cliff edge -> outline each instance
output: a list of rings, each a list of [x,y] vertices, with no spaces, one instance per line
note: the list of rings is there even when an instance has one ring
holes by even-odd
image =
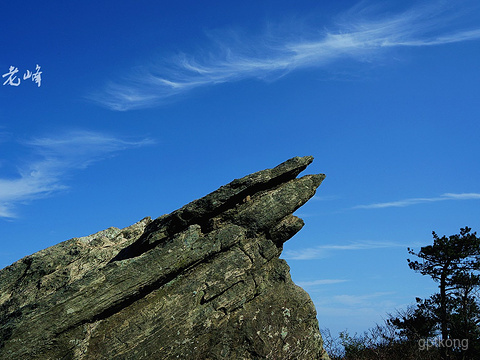
[[[303,227],[303,221],[291,214],[312,197],[325,176],[321,174],[296,177],[313,161],[313,157],[295,157],[273,168],[257,172],[235,180],[200,199],[196,200],[173,212],[153,220],[146,218],[124,229],[110,228],[86,237],[71,239],[26,257],[0,271],[0,359],[302,359],[329,359],[323,348],[314,306],[308,294],[291,281],[288,264],[279,258],[284,243]]]

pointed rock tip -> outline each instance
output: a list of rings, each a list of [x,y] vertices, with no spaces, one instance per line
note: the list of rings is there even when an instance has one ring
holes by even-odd
[[[306,156],[302,157],[296,156],[294,157],[289,159],[285,161],[278,165],[274,168],[271,170],[276,170],[280,172],[287,172],[293,169],[303,168],[302,169],[302,171],[309,165],[313,162],[314,158],[313,156]]]

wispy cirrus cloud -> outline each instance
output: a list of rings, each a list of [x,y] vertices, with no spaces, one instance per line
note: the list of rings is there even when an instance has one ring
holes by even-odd
[[[109,135],[96,132],[75,131],[51,137],[40,137],[21,142],[23,146],[31,148],[35,160],[28,161],[22,166],[18,167],[18,175],[13,178],[0,178],[0,218],[12,218],[16,217],[14,209],[19,203],[47,196],[57,191],[67,188],[63,181],[73,169],[83,169],[91,164],[114,154],[119,151],[153,143],[148,139],[137,141],[128,141]]]
[[[480,199],[480,193],[445,193],[440,196],[436,197],[424,198],[411,198],[395,201],[390,202],[376,203],[364,205],[358,205],[352,208],[354,209],[374,209],[394,207],[405,207],[418,204],[436,202],[440,201],[455,200],[476,200]]]
[[[330,255],[334,251],[342,251],[365,250],[377,249],[381,248],[400,247],[404,247],[404,245],[399,244],[391,242],[375,242],[354,242],[347,244],[331,244],[321,245],[314,247],[307,248],[296,250],[285,250],[283,253],[283,257],[288,260],[308,260],[324,258]]]
[[[310,287],[322,285],[327,285],[341,283],[346,282],[349,280],[339,279],[317,279],[319,280],[307,281],[297,281],[296,284],[301,287]]]
[[[102,90],[89,95],[89,99],[110,109],[120,111],[156,106],[165,102],[175,96],[186,93],[196,88],[237,81],[248,78],[277,78],[297,69],[317,67],[326,67],[338,59],[350,59],[358,61],[372,61],[382,52],[390,48],[428,46],[439,45],[480,39],[480,28],[477,24],[468,28],[466,20],[478,15],[478,7],[466,5],[468,1],[450,3],[443,1],[434,1],[426,5],[420,5],[396,14],[386,13],[377,7],[367,6],[362,2],[343,15],[338,17],[334,25],[328,30],[324,25],[294,28],[290,26],[282,31],[270,30],[255,38],[242,38],[236,33],[230,36],[214,36],[215,45],[210,51],[194,54],[181,54],[156,64],[138,67],[123,79],[108,82]]]
[[[349,306],[355,306],[355,307],[368,304],[372,302],[372,300],[386,296],[394,294],[394,292],[376,292],[371,294],[357,295],[337,295],[333,297],[335,302],[338,303]]]

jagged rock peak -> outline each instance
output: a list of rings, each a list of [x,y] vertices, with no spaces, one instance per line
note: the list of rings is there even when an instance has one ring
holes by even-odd
[[[86,237],[71,239],[26,257],[0,271],[0,358],[11,359],[313,359],[329,359],[323,348],[314,306],[308,294],[292,282],[286,262],[279,258],[285,242],[303,227],[303,221],[291,214],[313,196],[324,178],[323,174],[297,177],[314,159],[310,156],[293,158],[273,168],[257,172],[235,180],[200,199],[194,201],[171,213],[153,220],[146,218],[124,229],[110,228]]]

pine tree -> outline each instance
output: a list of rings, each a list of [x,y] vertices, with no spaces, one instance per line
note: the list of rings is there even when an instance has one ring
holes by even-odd
[[[412,318],[406,323],[415,323],[415,317],[428,315],[429,318],[438,324],[443,341],[449,338],[470,339],[470,349],[476,347],[480,339],[478,326],[480,317],[480,309],[476,300],[475,291],[480,285],[480,241],[475,232],[471,233],[471,228],[466,227],[460,229],[460,234],[440,237],[433,231],[434,244],[423,247],[416,253],[408,247],[409,254],[419,257],[423,262],[407,260],[411,269],[424,275],[428,275],[439,284],[439,293],[425,300],[417,299],[417,309]],[[444,347],[444,359],[448,358],[450,352],[448,348]],[[402,322],[397,322],[397,325],[402,326]]]

